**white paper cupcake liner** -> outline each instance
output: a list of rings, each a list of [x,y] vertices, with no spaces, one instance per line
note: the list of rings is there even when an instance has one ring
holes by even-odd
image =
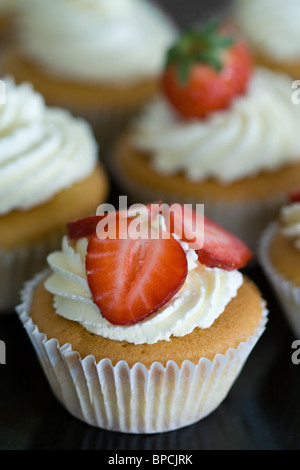
[[[56,339],[48,339],[33,323],[30,317],[30,310],[32,295],[37,284],[41,282],[45,276],[45,271],[27,283],[22,293],[22,302],[17,308],[18,314],[35,349],[38,358],[53,392],[62,405],[74,416],[89,425],[112,431],[147,434],[175,430],[192,424],[204,418],[217,408],[227,395],[254,346],[264,331],[267,320],[267,311],[262,303],[262,318],[253,335],[239,345],[237,349],[229,349],[225,355],[217,354],[213,361],[201,357],[197,365],[185,360],[180,368],[171,360],[165,366],[155,361],[148,370],[142,363],[136,363],[131,369],[123,359],[114,367],[109,358],[96,362],[92,354],[82,359],[70,344],[59,345]]]
[[[259,261],[276,295],[294,335],[300,339],[300,286],[295,285],[281,274],[277,272],[270,259],[269,254],[269,248],[272,240],[279,228],[278,223],[277,222],[273,222],[266,228],[261,237],[259,245]]]
[[[39,272],[46,267],[46,258],[47,254],[59,248],[61,244],[61,232],[52,234],[43,240],[25,247],[19,247],[9,251],[0,249],[0,315],[14,313],[14,308],[20,301],[20,292],[25,281],[31,279],[33,275]]]
[[[260,236],[268,223],[276,218],[279,209],[286,201],[286,193],[281,193],[264,200],[225,202],[221,200],[214,201],[202,199],[198,201],[195,197],[180,198],[176,192],[176,187],[172,194],[165,193],[163,187],[160,191],[151,189],[138,184],[126,176],[118,165],[117,160],[113,155],[110,161],[110,170],[115,180],[121,189],[128,198],[130,204],[139,203],[151,202],[160,200],[168,204],[175,202],[179,203],[200,204],[204,204],[204,212],[206,216],[236,235],[244,241],[255,254],[257,253],[258,243]]]

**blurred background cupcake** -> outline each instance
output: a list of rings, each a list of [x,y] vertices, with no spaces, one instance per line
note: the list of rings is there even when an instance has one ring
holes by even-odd
[[[98,147],[89,126],[85,121],[76,119],[68,112],[62,109],[46,107],[42,96],[34,91],[30,84],[16,85],[12,79],[1,79],[0,130],[0,311],[6,311],[15,305],[19,298],[18,293],[24,281],[44,266],[46,254],[58,244],[68,219],[90,215],[94,210],[95,204],[103,202],[107,196],[108,186],[106,176],[98,161]]]
[[[300,77],[300,31],[299,27],[300,9],[300,4],[298,0],[288,0],[284,1],[278,0],[234,0],[232,6],[232,20],[246,38],[252,48],[256,63],[260,65],[266,66],[272,69],[282,71],[297,79]]]
[[[29,80],[45,98],[47,104],[61,106],[69,109],[76,115],[85,117],[93,126],[95,134],[100,139],[102,148],[124,124],[157,90],[158,78],[163,64],[165,52],[177,34],[175,26],[161,10],[149,1],[143,0],[26,0],[26,6],[18,26],[18,33],[15,46],[6,51],[4,62],[4,70],[14,76],[17,82]]]
[[[297,184],[300,178],[300,142],[298,136],[300,121],[300,107],[292,103],[291,80],[286,76],[265,68],[253,66],[251,54],[245,43],[231,31],[221,33],[216,25],[212,23],[202,28],[190,28],[168,53],[168,64],[163,74],[161,91],[132,123],[128,132],[119,139],[111,159],[111,168],[120,185],[132,200],[146,201],[162,199],[167,202],[176,200],[187,203],[203,203],[208,216],[240,237],[254,250],[261,232],[268,220],[273,219],[284,199],[288,188]]]
[[[270,282],[286,316],[289,324],[296,338],[300,338],[300,190],[296,190],[291,192],[290,196],[280,210],[278,218],[268,225],[261,238],[259,248],[259,258],[266,275]]]

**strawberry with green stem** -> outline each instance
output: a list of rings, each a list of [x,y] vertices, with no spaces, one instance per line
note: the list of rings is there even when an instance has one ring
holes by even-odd
[[[162,76],[162,89],[166,97],[181,116],[185,118],[204,118],[213,112],[224,109],[229,107],[235,97],[245,92],[251,76],[253,68],[252,56],[244,41],[225,29],[219,27],[217,23],[211,22],[202,29],[190,28],[168,52],[166,66]]]

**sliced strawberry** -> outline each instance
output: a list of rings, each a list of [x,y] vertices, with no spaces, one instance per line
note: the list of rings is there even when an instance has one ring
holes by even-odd
[[[84,237],[89,236],[96,232],[96,227],[99,222],[104,217],[100,216],[92,216],[84,218],[78,219],[72,221],[67,224],[67,234],[70,239],[76,239]]]
[[[230,271],[230,270],[239,269],[245,266],[253,256],[251,251],[241,239],[214,223],[205,217],[204,222],[204,243],[202,248],[197,251],[199,261],[209,267],[218,267]]]
[[[295,188],[290,192],[288,196],[289,196],[289,201],[292,203],[300,202],[300,187],[296,187],[298,188]]]
[[[252,253],[246,245],[236,236],[212,221],[203,215],[199,216],[194,210],[186,206],[182,206],[178,204],[170,206],[170,224],[169,229],[171,233],[176,233],[180,236],[182,240],[188,242],[191,248],[195,249],[198,256],[199,261],[209,267],[218,267],[227,270],[239,269],[245,266],[252,257]]]
[[[99,223],[103,221],[104,226],[108,224],[108,219],[113,220],[116,218],[127,217],[127,211],[123,211],[121,212],[115,212],[107,213],[103,215],[99,215],[78,219],[72,221],[67,224],[67,233],[70,239],[76,239],[89,236],[97,232],[97,227]]]
[[[116,212],[107,213],[103,215],[98,215],[77,219],[70,221],[67,225],[67,233],[70,239],[76,239],[89,236],[96,232],[98,224],[106,218],[110,216],[115,217],[121,217],[134,216],[134,213],[139,214],[139,205],[137,205],[127,211],[127,210]],[[150,205],[147,206],[141,205],[140,209],[141,211],[146,208],[149,212],[149,214],[151,213],[150,209]]]
[[[188,272],[186,255],[180,244],[170,235],[166,238],[143,238],[132,239],[129,235],[129,227],[134,218],[127,218],[124,225],[124,219],[116,221],[117,227],[117,237],[101,239],[94,233],[89,240],[86,259],[86,267],[88,283],[94,300],[104,317],[112,324],[123,325],[135,323],[150,315],[168,302],[182,286],[186,278]]]

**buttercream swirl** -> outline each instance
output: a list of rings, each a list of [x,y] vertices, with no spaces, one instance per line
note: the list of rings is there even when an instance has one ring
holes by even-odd
[[[246,38],[251,46],[256,50],[283,62],[288,61],[299,60],[300,56],[300,31],[299,26],[300,8],[300,4],[298,0],[236,0],[233,11],[234,21]]]
[[[229,272],[218,268],[208,268],[199,263],[194,251],[188,249],[186,243],[181,243],[186,252],[188,264],[188,274],[184,285],[170,301],[162,308],[147,318],[133,325],[125,326],[119,326],[111,324],[102,316],[100,310],[94,302],[88,285],[85,268],[85,260],[88,240],[84,238],[78,240],[75,244],[70,242],[67,237],[64,237],[61,251],[55,252],[48,256],[48,262],[52,272],[45,283],[46,289],[54,295],[54,304],[56,313],[68,319],[78,322],[90,332],[114,340],[125,341],[136,344],[154,343],[160,340],[168,341],[173,336],[183,336],[193,331],[195,327],[208,328],[223,311],[228,303],[236,294],[243,281],[242,274],[238,271]]]
[[[282,234],[292,241],[296,249],[300,250],[300,203],[296,202],[283,206],[280,212],[281,230]]]
[[[148,105],[142,115],[138,117],[133,128],[133,146],[149,154],[154,169],[161,174],[171,175],[182,171],[192,182],[213,178],[223,183],[229,183],[256,174],[261,171],[275,170],[284,165],[300,160],[300,141],[298,137],[300,124],[300,107],[291,102],[291,81],[288,77],[263,68],[257,68],[252,77],[246,94],[236,97],[229,109],[213,113],[205,119],[184,120],[180,118],[162,95]]]
[[[177,34],[175,27],[162,11],[148,1],[140,0],[27,0],[31,2],[31,7],[27,6],[21,25],[20,34],[20,42],[25,54],[42,66],[46,68],[48,74],[54,74],[67,79],[89,82],[101,82],[116,83],[120,85],[138,81],[142,79],[156,77],[163,65],[166,50],[174,40]]]
[[[19,210],[32,208],[48,200],[57,193],[89,175],[96,166],[98,149],[89,126],[86,122],[75,118],[67,111],[60,109],[46,107],[43,99],[27,82],[17,86],[12,79],[8,78],[3,80],[5,95],[5,103],[0,105],[0,215],[15,209]]]

